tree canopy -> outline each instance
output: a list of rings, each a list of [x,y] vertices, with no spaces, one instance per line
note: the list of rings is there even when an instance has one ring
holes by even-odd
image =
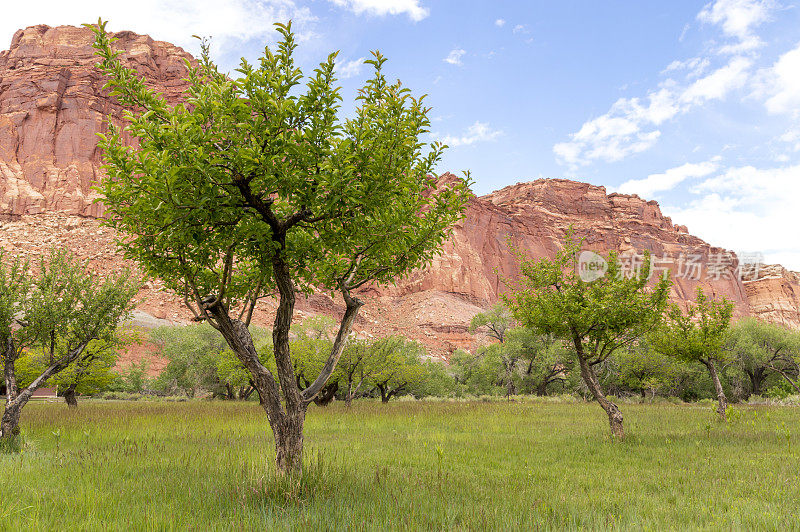
[[[123,142],[123,130],[111,124],[98,143],[104,154],[108,177],[101,186],[111,225],[129,236],[120,243],[127,255],[181,294],[199,320],[206,320],[219,330],[251,375],[276,436],[278,470],[299,468],[305,408],[325,386],[336,366],[362,302],[352,292],[368,283],[388,283],[431,260],[462,213],[469,195],[467,180],[439,184],[433,173],[445,147],[439,143],[427,144],[423,139],[430,125],[429,108],[399,82],[389,82],[384,72],[385,58],[376,51],[368,62],[374,72],[359,91],[353,116],[340,118],[341,89],[336,85],[334,52],[306,78],[293,60],[296,43],[290,24],[275,24],[281,39],[254,64],[241,60],[236,79],[220,72],[210,57],[208,44],[204,40],[199,61],[187,61],[188,83],[183,102],[173,107],[149,88],[134,70],[123,65],[102,20],[94,27],[99,69],[107,76],[110,93],[127,107],[125,131],[139,140],[136,148]],[[306,387],[298,385],[289,345],[289,333],[297,291],[325,290],[341,293],[346,308],[327,359],[315,381]],[[277,296],[279,302],[273,329],[273,351],[277,376],[260,361],[247,328],[259,298]]]
[[[617,436],[623,436],[622,415],[616,405],[605,397],[593,367],[605,361],[615,350],[630,345],[660,322],[669,293],[670,281],[666,275],[656,281],[653,287],[648,286],[651,271],[649,253],[645,253],[641,270],[625,276],[616,253],[612,251],[604,260],[607,266],[605,274],[591,281],[584,281],[579,274],[581,243],[571,231],[566,235],[563,245],[554,258],[531,259],[518,250],[521,277],[504,298],[517,320],[533,330],[572,342],[580,367],[582,377],[596,399],[608,414],[612,432]]]

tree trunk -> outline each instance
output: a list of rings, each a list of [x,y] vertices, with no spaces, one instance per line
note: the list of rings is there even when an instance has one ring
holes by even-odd
[[[575,337],[574,342],[579,361],[582,378],[597,401],[607,414],[609,421],[611,432],[613,437],[620,439],[624,439],[623,415],[615,403],[607,399],[592,368],[584,356],[583,345],[579,338]]]
[[[9,442],[14,440],[20,433],[19,424],[22,404],[15,402],[7,402],[2,417],[0,420],[0,442]]]
[[[71,385],[65,390],[64,394],[64,398],[67,405],[71,408],[78,408],[78,403],[76,397],[75,391],[76,387],[75,385]]]
[[[751,382],[751,391],[752,395],[762,396],[762,391],[763,383],[765,379],[765,373],[764,368],[757,368],[749,375]]]
[[[231,317],[223,302],[211,295],[202,300],[203,310],[213,316],[215,324],[233,351],[250,373],[253,386],[259,395],[260,402],[266,413],[275,438],[276,452],[276,470],[281,475],[301,470],[302,465],[303,425],[307,406],[325,385],[337,364],[362,302],[356,298],[350,296],[348,289],[342,284],[342,293],[347,306],[330,355],[314,383],[303,391],[299,388],[291,358],[289,336],[295,301],[295,290],[288,266],[281,257],[281,252],[273,256],[273,277],[279,292],[279,302],[273,326],[273,349],[277,378],[260,362],[246,323]],[[280,226],[273,226],[273,240],[281,249],[285,249],[285,231],[279,231]]]
[[[282,416],[282,419],[272,425],[275,438],[276,458],[276,467],[279,475],[298,473],[302,470],[303,437],[303,428],[305,416],[305,407],[297,411]]]
[[[726,397],[713,360],[707,360],[702,363],[706,365],[714,385],[718,400],[718,405],[717,412],[723,422],[726,420],[727,399]]]
[[[13,337],[9,336],[5,341],[3,357],[4,361],[4,365],[3,369],[6,392],[6,402],[2,417],[0,420],[0,441],[10,441],[16,438],[20,434],[19,423],[22,405],[17,401],[18,389],[16,378],[15,369],[16,350]]]
[[[69,352],[67,356],[51,364],[31,383],[25,388],[20,390],[17,383],[15,369],[15,362],[18,355],[12,338],[7,338],[4,356],[4,376],[7,397],[2,419],[0,419],[0,440],[10,440],[15,438],[20,434],[19,423],[22,409],[30,399],[35,391],[54,375],[60,372],[81,355],[88,344],[88,340]]]
[[[538,383],[536,391],[536,395],[541,397],[547,395],[547,387],[549,383],[547,377],[545,377]]]
[[[388,403],[390,398],[389,394],[388,393],[388,385],[383,384],[381,383],[377,383],[376,385],[381,395],[381,402],[384,403]]]

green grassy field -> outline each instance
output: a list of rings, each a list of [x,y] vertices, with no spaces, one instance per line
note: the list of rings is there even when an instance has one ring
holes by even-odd
[[[486,529],[741,529],[782,530],[799,529],[800,409],[791,407],[738,407],[727,425],[716,422],[710,406],[623,405],[629,437],[623,442],[611,441],[602,411],[594,404],[530,401],[514,402],[398,402],[387,405],[359,401],[349,410],[338,403],[324,409],[312,406],[307,421],[306,456],[309,472],[301,484],[274,480],[272,440],[263,412],[257,405],[214,402],[84,402],[76,412],[60,404],[31,404],[23,414],[26,449],[20,454],[0,455],[0,530],[34,529],[133,530],[207,529]]]

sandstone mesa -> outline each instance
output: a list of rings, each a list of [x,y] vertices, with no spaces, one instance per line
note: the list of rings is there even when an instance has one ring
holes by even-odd
[[[654,257],[700,256],[705,261],[726,251],[700,240],[662,214],[657,203],[633,195],[607,194],[606,188],[558,178],[511,185],[487,195],[470,199],[465,218],[458,223],[441,253],[426,270],[414,272],[395,286],[364,289],[367,303],[355,327],[363,335],[401,334],[423,342],[433,356],[445,357],[456,347],[470,347],[475,340],[466,332],[471,316],[497,300],[504,287],[502,280],[516,277],[515,260],[508,248],[509,239],[535,257],[553,255],[570,224],[591,250],[650,251]],[[123,109],[103,90],[104,80],[94,67],[93,35],[87,28],[38,26],[16,32],[9,50],[0,52],[0,221],[0,245],[13,255],[36,256],[53,244],[67,246],[101,272],[115,270],[126,261],[115,251],[113,231],[102,227],[97,219],[104,213],[91,186],[103,175],[96,134],[103,132],[105,115],[119,122]],[[674,275],[672,299],[679,302],[692,298],[698,283],[715,296],[725,296],[736,304],[736,316],[754,316],[795,328],[800,327],[800,274],[776,265],[762,268],[755,277],[741,281],[733,274],[695,280]],[[128,31],[116,33],[123,60],[143,74],[170,103],[178,102],[186,85],[184,61],[192,57],[179,47]],[[141,326],[187,322],[191,316],[176,295],[166,291],[156,279],[143,287],[137,319]],[[342,310],[326,295],[314,295],[299,302],[298,319],[318,313],[337,314]],[[268,301],[256,316],[256,323],[269,326],[272,309]],[[147,355],[145,348],[129,354],[128,361]],[[441,179],[454,179],[449,173]]]

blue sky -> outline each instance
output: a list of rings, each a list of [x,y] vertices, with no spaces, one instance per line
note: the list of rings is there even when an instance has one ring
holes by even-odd
[[[434,121],[432,137],[451,145],[440,170],[471,170],[477,194],[541,177],[567,177],[658,200],[666,214],[712,244],[739,251],[764,253],[767,262],[778,262],[800,271],[800,240],[796,233],[795,199],[800,198],[800,11],[796,2],[772,0],[717,0],[713,2],[526,1],[382,0],[145,0],[115,4],[96,0],[69,2],[47,0],[5,8],[0,27],[0,42],[9,43],[15,29],[34,24],[77,24],[103,16],[114,30],[131,29],[196,50],[191,34],[212,35],[216,60],[231,71],[241,55],[253,60],[274,37],[271,21],[292,19],[301,38],[299,61],[309,69],[333,50],[340,50],[340,74],[348,101],[369,73],[359,62],[377,48],[388,57],[387,71],[418,93],[427,93]]]

